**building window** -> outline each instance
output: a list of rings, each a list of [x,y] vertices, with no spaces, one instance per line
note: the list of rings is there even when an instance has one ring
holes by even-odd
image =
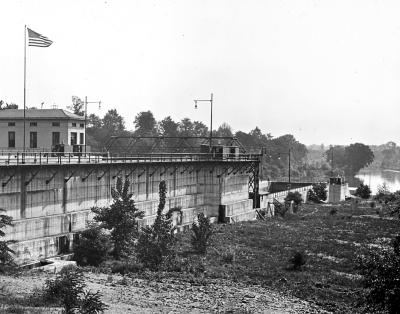
[[[37,126],[37,122],[30,122],[30,126],[32,127],[36,127]]]
[[[60,144],[60,132],[52,132],[52,146],[54,146]]]
[[[30,132],[30,148],[37,148],[37,132]]]
[[[76,127],[78,125],[76,123],[72,123],[72,127]]]
[[[80,128],[84,128],[84,124],[82,124],[84,123],[80,124]]]
[[[84,133],[80,133],[80,144],[83,145],[84,145]]]
[[[52,122],[52,126],[57,127],[61,126],[60,125],[60,122]]]
[[[71,145],[77,145],[77,132],[71,132]]]
[[[12,132],[8,132],[8,147],[11,148],[15,148],[15,133],[13,130]]]
[[[15,122],[8,122],[8,126],[15,126]]]

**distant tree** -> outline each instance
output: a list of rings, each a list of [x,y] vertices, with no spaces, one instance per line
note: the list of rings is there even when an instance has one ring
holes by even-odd
[[[369,198],[371,194],[371,190],[370,190],[369,186],[362,183],[357,188],[355,192],[355,195],[360,197],[364,199],[368,199]]]
[[[84,108],[84,103],[79,97],[73,96],[72,97],[72,105],[68,106],[67,108],[73,112],[73,113],[78,115],[83,116],[85,115]]]
[[[207,136],[209,132],[208,127],[203,123],[199,121],[194,121],[193,124],[193,136]]]
[[[112,188],[112,193],[113,203],[108,207],[95,207],[91,209],[95,214],[94,220],[101,223],[100,227],[111,230],[111,237],[114,246],[113,253],[114,257],[118,259],[129,254],[133,247],[133,242],[138,236],[138,224],[137,220],[143,217],[143,212],[138,210],[132,197],[133,194],[129,192],[130,183],[128,179],[123,183],[121,178],[117,178],[116,188]]]
[[[11,109],[18,109],[18,105],[17,105],[14,103],[6,103],[2,100],[0,100],[0,110]]]
[[[226,123],[224,123],[217,129],[216,134],[217,136],[226,137],[232,137],[233,135],[232,129],[230,125]]]
[[[332,165],[333,167],[333,171],[336,172],[335,169],[343,169],[346,167],[346,163],[345,148],[344,146],[334,145],[336,146],[332,146],[325,152],[326,160],[330,165],[332,169]]]
[[[123,116],[119,115],[116,109],[110,109],[105,115],[103,118],[102,123],[103,126],[109,133],[114,134],[120,134],[125,130],[125,126]]]
[[[90,114],[88,117],[87,122],[87,126],[88,128],[99,129],[102,127],[102,119],[98,116],[95,114]]]
[[[168,116],[159,122],[158,125],[159,133],[163,136],[177,136],[178,134],[178,128],[179,124],[173,120],[170,116]]]
[[[374,154],[368,146],[361,143],[356,143],[350,145],[345,148],[346,172],[352,174],[356,174],[358,171],[372,163],[374,159]]]
[[[194,132],[194,126],[192,122],[189,118],[185,118],[181,120],[178,127],[179,135],[182,136],[193,136]]]
[[[156,135],[156,121],[151,111],[145,111],[137,114],[134,121],[135,129],[135,135],[138,136],[151,136]]]

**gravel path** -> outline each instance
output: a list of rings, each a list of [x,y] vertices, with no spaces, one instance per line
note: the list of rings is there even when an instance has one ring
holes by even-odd
[[[157,280],[134,279],[117,275],[85,273],[86,283],[91,291],[100,291],[103,295],[103,301],[109,305],[108,313],[272,313],[276,314],[291,313],[328,313],[305,301],[295,298],[284,296],[278,293],[259,286],[250,286],[235,282],[219,279],[208,279],[200,284],[192,283],[172,278]],[[30,293],[36,288],[42,287],[46,279],[55,276],[44,273],[30,273],[17,277],[0,276],[0,289],[2,294],[25,295]]]

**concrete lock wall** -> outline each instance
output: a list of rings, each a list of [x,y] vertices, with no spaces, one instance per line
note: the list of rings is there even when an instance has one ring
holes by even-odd
[[[173,168],[150,164],[141,165],[69,165],[6,167],[0,167],[0,207],[6,210],[5,214],[13,217],[14,227],[5,227],[6,240],[17,240],[17,243],[12,245],[17,263],[24,264],[68,252],[72,247],[74,234],[85,229],[87,222],[94,218],[90,208],[97,206],[107,206],[112,203],[111,188],[115,185],[117,177],[128,178],[131,183],[130,190],[138,208],[144,211],[145,217],[138,222],[142,226],[152,224],[155,220],[159,199],[159,183],[165,179],[167,186],[167,197],[165,211],[175,207],[181,208],[181,214],[174,213],[173,222],[181,227],[190,225],[197,218],[197,213],[201,212],[210,217],[218,217],[222,213],[226,222],[233,221],[254,219],[253,201],[249,200],[248,185],[249,177],[245,174],[228,175],[223,172],[222,165],[189,169],[187,165],[177,163]]]

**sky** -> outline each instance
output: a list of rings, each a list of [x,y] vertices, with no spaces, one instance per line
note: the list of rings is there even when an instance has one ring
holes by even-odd
[[[112,0],[62,1],[48,0],[1,0],[0,5],[1,18],[0,23],[0,99],[18,104],[23,107],[24,25],[52,40],[53,44],[47,48],[27,47],[27,106],[64,108],[70,104],[73,95],[93,101],[102,101],[101,109],[95,104],[89,104],[87,112],[102,116],[110,109],[116,109],[124,118],[127,129],[134,129],[133,120],[138,112],[150,110],[158,121],[169,115],[176,121],[185,117],[210,124],[210,104],[203,102],[194,110],[194,99],[208,99],[214,93],[213,120],[214,129],[226,121],[235,131],[249,132],[257,126],[265,133],[270,133],[275,137],[291,133],[303,144],[347,144],[358,142],[369,144],[382,144],[389,141],[400,142],[400,1],[380,0],[197,0],[165,1]]]

